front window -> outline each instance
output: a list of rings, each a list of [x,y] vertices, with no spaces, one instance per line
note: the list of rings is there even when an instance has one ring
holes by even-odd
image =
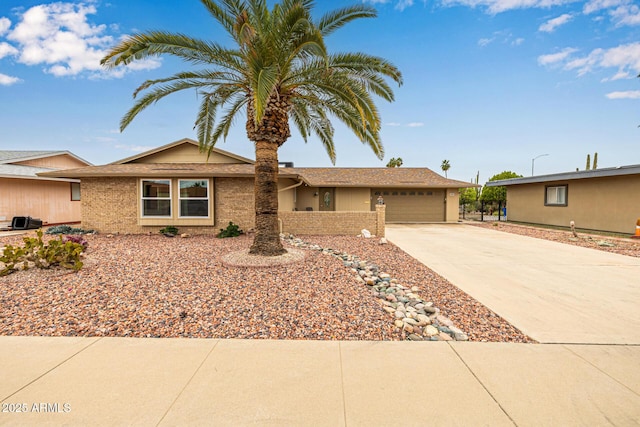
[[[179,180],[179,185],[180,217],[209,217],[209,201],[208,180]]]
[[[560,186],[547,186],[545,190],[545,206],[567,206],[567,185],[562,185]]]
[[[142,180],[142,216],[147,217],[171,217],[171,180]]]
[[[74,182],[70,183],[71,197],[71,201],[79,201],[81,200],[81,196],[80,183],[72,183]]]

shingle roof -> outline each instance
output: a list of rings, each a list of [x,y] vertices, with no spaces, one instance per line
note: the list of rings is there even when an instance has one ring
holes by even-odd
[[[449,179],[441,176],[427,168],[339,168],[289,168],[296,173],[309,185],[315,187],[386,187],[409,188],[431,187],[454,188],[476,186],[470,183]]]
[[[469,183],[445,178],[426,168],[280,168],[279,177],[286,178],[301,179],[310,186],[318,187],[322,186],[331,187],[384,187],[411,188],[430,187],[453,188],[476,186]],[[82,178],[91,177],[172,177],[254,177],[254,165],[246,164],[205,164],[177,163],[161,164],[129,163],[127,164],[113,164],[46,172],[39,175],[50,177]]]
[[[604,177],[628,175],[636,175],[640,174],[640,165],[630,165],[608,168],[570,172],[519,178],[515,178],[503,180],[487,182],[485,185],[489,187],[504,186],[535,183],[540,183],[558,181],[563,181]]]
[[[46,157],[54,155],[65,154],[65,151],[48,151],[26,150],[0,150],[0,163],[9,163],[13,162],[36,158]]]
[[[40,173],[54,171],[53,169],[37,167],[19,165],[5,164],[0,164],[0,177],[18,178],[41,179],[47,179],[46,177],[41,177],[36,174]],[[58,180],[61,178],[53,178],[49,177],[48,179]],[[66,178],[61,180],[67,180]]]

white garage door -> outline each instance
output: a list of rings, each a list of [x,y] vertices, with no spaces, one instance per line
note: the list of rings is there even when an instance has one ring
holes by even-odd
[[[374,189],[372,199],[375,203],[379,195],[382,195],[386,206],[386,222],[440,222],[445,220],[445,190],[439,189]]]

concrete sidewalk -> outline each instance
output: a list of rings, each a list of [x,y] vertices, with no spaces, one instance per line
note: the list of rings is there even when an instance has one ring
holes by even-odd
[[[640,344],[640,258],[626,256],[461,224],[405,225],[387,225],[386,235],[389,240],[520,329],[526,334],[540,342],[550,343],[635,344]]]
[[[635,425],[640,423],[640,346],[598,346],[444,342],[372,342],[101,338],[0,337],[0,398],[2,402],[0,425],[260,425],[284,426],[293,425],[397,425],[526,426],[555,425]]]

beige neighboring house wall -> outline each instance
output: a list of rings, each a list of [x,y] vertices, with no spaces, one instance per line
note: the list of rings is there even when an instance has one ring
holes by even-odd
[[[625,172],[625,169],[617,168],[553,175],[539,182],[526,182],[527,178],[508,180],[507,191],[507,217],[509,221],[567,227],[573,220],[578,228],[627,234],[634,234],[636,222],[640,217],[640,197],[637,192],[640,187],[640,166],[637,166],[638,173],[610,176],[606,174]],[[545,195],[548,187],[566,186],[567,206],[555,205],[545,205]],[[559,179],[564,175],[571,179]]]
[[[72,185],[80,186],[80,181],[76,179],[38,177],[38,173],[43,172],[85,167],[91,164],[66,151],[4,150],[0,150],[0,224],[10,225],[12,218],[29,216],[43,221],[44,225],[81,222],[81,200],[72,200]]]
[[[255,227],[254,180],[255,166],[252,160],[215,148],[209,157],[199,151],[197,141],[183,139],[107,165],[77,168],[58,172],[46,172],[40,176],[81,180],[83,196],[82,208],[83,212],[82,225],[100,232],[142,233],[155,232],[168,225],[176,226],[180,232],[214,234],[232,222],[246,231]],[[390,206],[378,207],[372,197],[372,188],[428,190],[443,197],[450,187],[474,185],[445,178],[426,168],[401,169],[379,168],[296,168],[286,166],[279,169],[278,195],[280,224],[283,230],[296,234],[358,234],[364,228],[380,236],[384,235],[385,213]],[[450,216],[442,201],[436,219],[441,222]],[[320,206],[324,200],[320,193],[330,195],[331,204]],[[193,196],[202,194],[206,181],[207,197]],[[181,191],[180,182],[190,181]],[[200,197],[199,202],[191,202],[190,197]],[[180,217],[186,211],[192,217]]]

